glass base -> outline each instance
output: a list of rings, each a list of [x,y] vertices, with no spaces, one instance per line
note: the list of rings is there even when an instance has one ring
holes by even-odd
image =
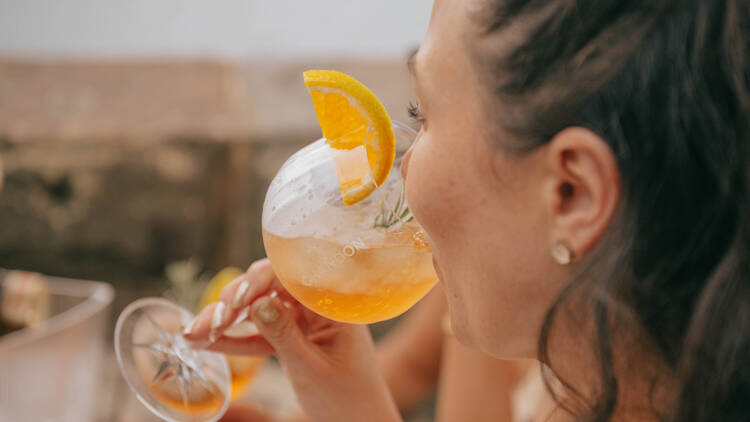
[[[130,387],[144,405],[156,415],[169,422],[215,422],[224,414],[229,404],[231,377],[227,361],[221,353],[193,349],[181,336],[181,329],[192,320],[193,314],[167,300],[158,298],[144,298],[131,303],[119,316],[115,330],[115,351],[120,370]]]

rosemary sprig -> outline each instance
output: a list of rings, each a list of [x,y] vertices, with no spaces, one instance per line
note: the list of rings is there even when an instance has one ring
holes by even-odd
[[[405,201],[405,183],[403,180],[398,200],[392,209],[386,208],[384,204],[387,202],[387,195],[384,200],[380,202],[380,211],[374,221],[374,227],[387,229],[400,222],[406,223],[411,221],[413,217]]]
[[[165,271],[168,286],[168,290],[163,294],[167,297],[173,300],[183,307],[190,309],[195,309],[201,295],[208,282],[209,275],[202,270],[203,266],[199,260],[192,258],[185,260],[172,262],[167,265]]]

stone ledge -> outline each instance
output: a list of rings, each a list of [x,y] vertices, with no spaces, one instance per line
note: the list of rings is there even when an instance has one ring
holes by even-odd
[[[106,62],[5,62],[0,63],[0,135],[15,142],[38,140],[61,142],[70,141],[142,140],[184,137],[206,139],[225,139],[246,136],[252,124],[242,76],[235,66],[209,62],[132,62],[128,63]]]
[[[37,62],[0,59],[0,137],[15,143],[34,141],[51,142],[148,142],[178,139],[241,142],[256,140],[271,141],[276,138],[315,137],[319,132],[309,98],[301,78],[301,71],[311,68],[333,68],[352,74],[376,91],[396,120],[406,120],[405,106],[411,97],[409,78],[405,65],[400,62],[368,62],[355,64],[344,62],[317,62],[225,63],[204,61],[80,62]]]

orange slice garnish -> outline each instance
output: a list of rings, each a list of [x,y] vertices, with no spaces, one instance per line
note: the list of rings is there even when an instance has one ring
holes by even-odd
[[[392,169],[395,152],[395,139],[391,120],[380,100],[364,85],[352,77],[341,72],[324,70],[310,70],[303,73],[305,83],[311,95],[320,127],[332,151],[343,201],[347,205],[353,205],[368,197],[376,188],[384,183]]]

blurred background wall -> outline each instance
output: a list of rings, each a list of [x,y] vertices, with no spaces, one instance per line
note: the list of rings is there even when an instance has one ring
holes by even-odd
[[[276,59],[306,57],[337,56],[392,59],[403,54],[421,40],[427,25],[431,0],[385,0],[373,1],[351,0],[321,0],[311,1],[289,0],[82,0],[1,0],[0,5],[0,53],[54,57],[90,57],[196,56],[244,59],[259,57]]]
[[[195,257],[213,272],[229,264],[244,267],[264,254],[260,234],[260,215],[265,189],[281,163],[296,149],[320,136],[311,104],[300,74],[307,68],[332,68],[353,74],[377,93],[396,120],[406,120],[405,107],[412,95],[404,59],[417,46],[427,26],[431,1],[249,0],[0,0],[0,153],[5,175],[4,189],[0,193],[0,266],[112,282],[118,289],[117,310],[134,297],[159,292],[167,263]]]

